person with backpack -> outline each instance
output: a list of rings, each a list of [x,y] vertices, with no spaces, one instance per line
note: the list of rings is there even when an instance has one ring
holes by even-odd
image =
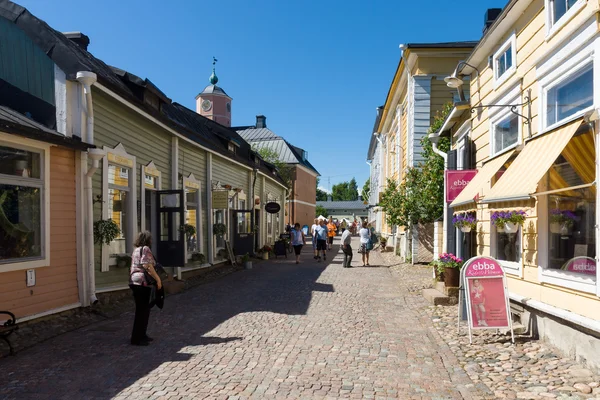
[[[369,251],[373,249],[373,244],[370,231],[368,228],[367,222],[362,222],[362,228],[359,232],[360,242],[360,246],[359,251],[362,255],[363,266],[369,266]]]
[[[318,262],[322,261],[318,251],[322,251],[323,256],[323,260],[326,260],[327,240],[328,235],[328,231],[326,226],[323,220],[319,220],[319,223],[315,229],[315,234],[313,240],[316,239],[316,246],[314,258]]]

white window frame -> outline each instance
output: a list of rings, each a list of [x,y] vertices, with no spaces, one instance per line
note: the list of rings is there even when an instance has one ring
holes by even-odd
[[[202,215],[202,185],[200,180],[196,179],[192,172],[188,177],[183,177],[184,199],[184,210],[187,219],[187,203],[186,189],[192,189],[197,190],[196,215],[196,247],[200,253],[204,254],[204,250],[203,231],[204,231]],[[185,260],[188,261],[188,256],[187,245],[184,246],[185,252]]]
[[[558,65],[555,70],[547,74],[544,78],[539,80],[539,91],[541,98],[538,115],[540,115],[539,122],[539,129],[540,133],[544,133],[566,124],[574,120],[579,118],[599,104],[598,98],[600,91],[594,89],[593,98],[593,104],[589,107],[550,125],[547,125],[547,115],[548,93],[553,88],[566,82],[591,63],[593,72],[594,80],[598,82],[599,77],[599,69],[593,58],[595,51],[595,46],[588,46],[583,51],[577,53],[566,61],[563,61],[562,65]]]
[[[587,0],[579,0],[561,17],[557,21],[553,21],[553,10],[552,3],[556,0],[544,0],[545,5],[546,23],[546,35],[545,40],[548,41],[553,37],[572,19],[586,6]]]
[[[51,234],[50,219],[50,145],[32,140],[18,137],[0,132],[0,145],[17,149],[33,152],[40,154],[40,179],[25,178],[25,179],[9,175],[0,175],[1,182],[9,184],[23,184],[24,186],[41,187],[40,221],[41,237],[41,257],[29,257],[20,262],[15,259],[0,261],[0,273],[50,266],[50,238]]]
[[[513,32],[512,34],[493,55],[493,64],[494,84],[494,88],[498,88],[500,86],[516,73],[517,65],[516,37],[516,32]],[[510,47],[511,53],[512,64],[502,75],[498,75],[497,61]]]
[[[129,203],[128,206],[130,211],[127,222],[129,227],[128,232],[124,233],[126,243],[133,244],[137,228],[137,217],[136,162],[136,157],[129,154],[121,143],[112,148],[105,146],[103,148],[107,155],[103,158],[102,181],[102,197],[103,201],[102,214],[102,219],[106,220],[110,217],[108,209],[108,194],[109,190],[108,175],[109,164],[118,167],[124,167],[129,168],[131,172],[128,178]],[[101,272],[107,272],[110,270],[109,265],[116,262],[116,258],[109,255],[109,245],[102,243],[101,256]]]
[[[512,262],[498,259],[498,249],[496,245],[497,239],[498,234],[496,226],[490,223],[491,228],[490,231],[490,248],[492,256],[500,263],[506,273],[521,278],[523,277],[523,265],[524,261],[523,252],[523,226],[519,227],[519,229],[517,233],[519,240],[518,252],[520,257],[520,262]]]
[[[140,176],[144,178],[140,180],[140,203],[141,207],[140,216],[141,219],[140,224],[140,229],[142,232],[146,230],[152,230],[151,227],[145,227],[145,191],[148,190],[157,191],[162,189],[162,173],[158,170],[153,161],[151,161],[146,165],[140,165]],[[147,175],[155,178],[156,182],[156,188],[147,188],[145,185],[145,180]]]
[[[503,149],[499,150],[495,150],[495,132],[496,126],[510,116],[514,116],[515,114],[511,112],[510,107],[491,107],[488,112],[489,116],[490,148],[490,157],[495,157],[508,151],[516,147],[522,143],[523,139],[523,119],[520,114],[517,116],[518,120],[518,128],[517,141],[513,144]],[[505,105],[522,103],[520,96],[521,96],[521,87],[519,83],[509,91],[501,98],[498,101],[494,101],[493,104],[505,104]],[[517,112],[522,113],[522,106],[521,109],[517,109]]]

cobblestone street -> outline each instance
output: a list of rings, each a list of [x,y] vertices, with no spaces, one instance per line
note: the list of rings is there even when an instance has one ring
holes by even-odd
[[[288,398],[463,399],[494,398],[483,384],[474,385],[434,327],[429,316],[421,311],[426,306],[419,293],[411,290],[388,268],[376,266],[384,261],[378,253],[372,253],[371,267],[363,267],[356,252],[352,269],[341,268],[342,255],[335,246],[335,257],[324,263],[314,262],[306,246],[302,264],[295,265],[292,257],[255,265],[254,270],[242,271],[167,299],[165,310],[151,313],[149,334],[156,339],[149,347],[131,347],[128,342],[133,317],[130,311],[115,319],[92,325],[57,337],[0,361],[0,399],[61,399],[156,398],[187,399]]]

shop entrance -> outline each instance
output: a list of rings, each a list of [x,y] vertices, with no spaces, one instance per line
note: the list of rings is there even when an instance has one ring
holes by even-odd
[[[184,194],[183,190],[163,190],[161,191],[156,191],[156,203],[158,227],[156,249],[157,247],[157,259],[164,267],[180,267],[185,265],[185,246],[184,233],[180,230],[184,223],[184,203],[183,205]]]
[[[232,210],[233,232],[233,247],[235,255],[253,254],[254,235],[252,231],[252,210]]]

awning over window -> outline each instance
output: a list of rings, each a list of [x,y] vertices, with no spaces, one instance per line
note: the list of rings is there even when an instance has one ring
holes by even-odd
[[[482,201],[487,202],[509,201],[529,198],[532,194],[536,192],[538,183],[548,171],[577,131],[581,124],[581,120],[577,120],[563,127],[527,143],[522,151],[507,170],[493,187],[487,197]]]
[[[479,169],[477,174],[471,181],[462,191],[450,205],[450,207],[455,207],[474,202],[474,198],[477,196],[481,197],[486,195],[490,190],[490,181],[493,177],[508,160],[515,151],[510,151],[497,157],[485,164]]]

